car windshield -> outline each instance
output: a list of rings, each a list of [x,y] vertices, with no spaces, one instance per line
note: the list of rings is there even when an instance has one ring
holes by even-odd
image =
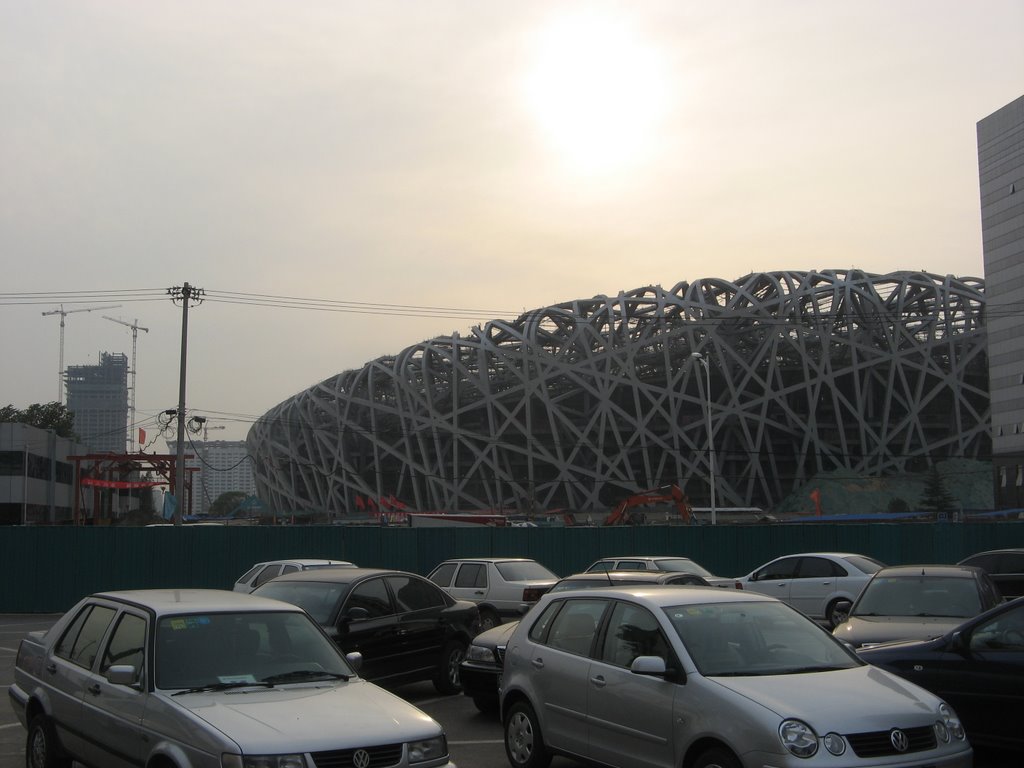
[[[341,679],[354,674],[336,647],[304,613],[290,612],[249,612],[186,614],[164,617],[156,624],[155,684],[158,689],[214,689],[245,685],[270,685],[286,682]]]
[[[712,576],[710,572],[694,561],[687,558],[675,558],[671,559],[657,559],[657,565],[658,569],[664,571],[683,572],[696,574],[703,577]]]
[[[911,617],[938,617],[967,618],[977,615],[981,610],[980,595],[973,579],[918,574],[914,575],[887,576],[883,574],[875,576],[867,585],[851,611],[850,616]]]
[[[495,564],[497,569],[505,581],[550,580],[554,580],[558,578],[555,574],[539,563],[532,561],[516,561]]]
[[[863,665],[855,655],[820,627],[784,603],[760,602],[735,602],[679,605],[664,609],[699,672],[705,676],[758,676],[809,673],[851,668]]]
[[[301,607],[323,626],[330,623],[332,613],[349,586],[345,583],[306,581],[270,581],[258,588],[254,593],[259,596],[283,601]]]

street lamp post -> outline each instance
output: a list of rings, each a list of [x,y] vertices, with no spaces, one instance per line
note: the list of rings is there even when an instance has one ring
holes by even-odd
[[[708,361],[701,353],[695,352],[689,356],[703,366],[705,373],[706,425],[709,456],[709,474],[710,496],[711,524],[717,525],[716,500],[715,465],[715,454],[712,430],[711,409],[711,401],[710,368]]]

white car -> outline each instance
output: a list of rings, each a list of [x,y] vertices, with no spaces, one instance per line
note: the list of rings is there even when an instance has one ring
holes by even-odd
[[[83,599],[48,630],[29,633],[19,646],[9,698],[18,719],[27,730],[26,761],[28,768],[69,768],[73,761],[92,766],[160,766],[164,768],[311,768],[316,765],[393,766],[405,768],[452,768],[442,726],[411,704],[357,676],[358,653],[345,657],[307,613],[287,603],[223,590],[163,589],[98,593]]]
[[[329,567],[356,567],[354,563],[347,561],[327,559],[304,559],[300,558],[269,561],[257,563],[242,575],[234,584],[233,591],[237,592],[250,593],[266,582],[280,575],[309,569]]]
[[[936,695],[864,661],[813,621],[782,602],[756,593],[712,588],[651,585],[547,593],[518,625],[506,644],[501,689],[501,709],[506,753],[512,768],[542,768],[556,754],[618,768],[645,766],[649,768],[877,768],[969,768],[974,752],[953,709]]]
[[[814,619],[827,623],[829,627],[835,627],[846,615],[836,609],[842,601],[854,602],[862,589],[877,571],[884,567],[883,563],[865,555],[842,552],[817,552],[783,556],[775,559],[736,580],[743,589],[769,595],[789,604]]]
[[[658,571],[684,572],[698,575],[707,581],[711,586],[731,588],[739,588],[737,581],[731,578],[716,576],[691,558],[679,556],[648,556],[627,556],[607,557],[597,560],[587,568],[586,572],[616,571],[620,570],[633,571],[653,570]]]
[[[477,603],[480,615],[479,630],[485,631],[505,621],[520,619],[545,592],[559,580],[558,576],[536,561],[524,558],[467,558],[448,560],[440,564],[427,577],[455,599],[467,600]]]

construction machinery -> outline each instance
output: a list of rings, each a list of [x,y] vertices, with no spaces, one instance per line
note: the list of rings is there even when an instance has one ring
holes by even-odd
[[[691,522],[691,507],[687,497],[678,485],[672,484],[653,489],[644,491],[629,496],[618,504],[604,520],[603,525],[607,526],[618,525],[633,525],[643,523],[645,515],[635,508],[648,505],[669,503],[674,505],[683,521],[687,523]]]
[[[133,341],[130,374],[131,378],[129,412],[129,451],[135,453],[136,406],[136,356],[138,331],[150,332],[148,328],[140,326],[137,319],[132,323],[103,314],[103,318],[131,328]]]
[[[107,305],[94,307],[90,307],[68,310],[64,310],[62,303],[59,309],[41,312],[42,316],[55,315],[60,315],[59,356],[58,387],[58,403],[64,404],[64,390],[63,385],[65,373],[64,366],[64,357],[65,319],[68,314],[79,312],[88,312],[97,310],[117,308],[122,305]]]

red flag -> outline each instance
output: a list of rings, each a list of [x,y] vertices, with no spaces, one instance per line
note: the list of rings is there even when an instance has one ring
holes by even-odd
[[[809,495],[815,505],[816,515],[821,517],[821,496],[819,488],[814,488]]]
[[[365,510],[365,503],[363,497],[360,495],[356,495],[356,503],[357,509],[361,510]]]
[[[371,497],[367,497],[367,503],[370,509],[377,511],[377,506],[376,501]]]
[[[139,428],[138,433],[138,442],[140,445],[144,445],[146,440],[146,433],[143,428]]]

